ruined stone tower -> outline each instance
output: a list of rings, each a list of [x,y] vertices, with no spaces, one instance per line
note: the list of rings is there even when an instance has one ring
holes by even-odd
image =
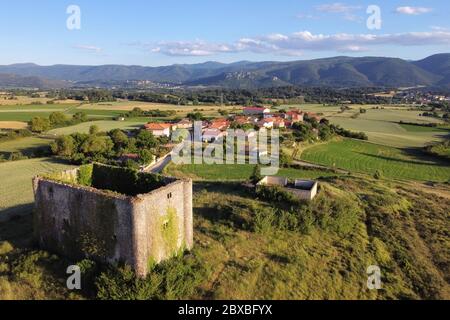
[[[192,198],[192,180],[182,180],[146,173],[142,173],[129,169],[94,164],[48,176],[34,178],[33,183],[35,198],[34,227],[35,235],[41,247],[65,256],[76,261],[86,257],[101,262],[125,262],[133,267],[137,275],[145,276],[153,263],[157,263],[172,256],[185,249],[191,249],[193,241]]]

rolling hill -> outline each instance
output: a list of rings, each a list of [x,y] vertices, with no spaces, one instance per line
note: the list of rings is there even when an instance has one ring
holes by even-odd
[[[40,77],[34,76],[22,76],[14,74],[6,74],[0,73],[0,87],[3,88],[49,88],[47,89],[54,88],[64,88],[70,86],[68,82],[61,80],[48,80]]]
[[[408,61],[397,58],[375,57],[337,57],[322,59],[285,62],[252,62],[244,61],[228,64],[216,62],[208,62],[197,64],[178,64],[169,66],[153,67],[117,65],[83,66],[67,65],[40,66],[35,64],[19,64],[0,66],[0,74],[13,74],[20,77],[24,77],[23,82],[34,80],[39,81],[35,77],[41,79],[43,85],[50,81],[94,82],[137,80],[147,80],[192,86],[217,86],[229,88],[242,88],[246,89],[290,85],[343,87],[357,87],[380,86],[390,87],[437,86],[450,87],[450,54],[437,54],[418,61]],[[15,82],[20,82],[21,78],[17,78]]]

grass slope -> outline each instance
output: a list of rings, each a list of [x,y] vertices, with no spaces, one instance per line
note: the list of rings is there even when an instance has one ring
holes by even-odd
[[[31,179],[37,175],[66,169],[72,167],[66,164],[58,162],[52,159],[44,158],[46,159],[34,159],[0,163],[0,220],[13,213],[24,213],[24,207],[25,209],[25,214],[33,202],[33,195]]]
[[[311,228],[304,232],[294,229],[279,229],[272,219],[260,219],[273,211],[277,215],[286,213],[285,204],[265,201],[237,183],[197,182],[194,186],[194,249],[190,255],[172,260],[156,268],[147,280],[137,280],[125,269],[112,268],[110,272],[102,272],[95,277],[99,286],[98,298],[131,299],[377,299],[446,299],[450,298],[449,273],[448,209],[450,200],[408,186],[352,177],[322,179],[318,197],[307,206],[314,212]],[[30,247],[32,221],[28,215],[8,222],[0,223],[0,298],[19,299],[54,299],[81,298],[65,290],[65,269],[70,262],[42,251],[37,251]],[[377,265],[381,268],[382,290],[368,290],[366,269],[369,265]],[[81,293],[86,298],[94,298],[96,293]],[[298,211],[299,216],[306,211]]]
[[[20,152],[25,155],[31,154],[35,149],[46,146],[50,144],[52,140],[33,136],[29,137],[20,138],[9,141],[0,142],[0,154],[8,154],[12,152]]]

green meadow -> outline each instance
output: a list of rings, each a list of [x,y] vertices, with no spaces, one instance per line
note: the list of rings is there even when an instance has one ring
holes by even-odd
[[[8,141],[0,142],[0,154],[3,154],[15,152],[20,152],[25,155],[32,153],[36,149],[42,147],[47,146],[53,141],[49,139],[33,136],[29,137],[20,138]]]
[[[195,180],[216,181],[248,181],[252,174],[254,169],[254,165],[248,164],[211,164],[213,165],[205,164],[199,164],[177,165],[172,164],[165,168],[165,173],[172,176],[189,177]],[[317,170],[309,170],[286,168],[281,168],[276,175],[286,177],[293,179],[302,179],[300,178],[311,179],[321,177],[337,176],[335,173]]]
[[[40,158],[38,159],[34,159],[15,161],[0,163],[0,221],[9,214],[26,213],[32,205],[33,201],[32,178],[37,175],[66,169],[74,167],[58,161],[54,159],[46,158]]]

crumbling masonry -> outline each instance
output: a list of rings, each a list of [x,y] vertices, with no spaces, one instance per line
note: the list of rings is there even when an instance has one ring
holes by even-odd
[[[49,176],[33,178],[35,198],[34,227],[35,235],[42,248],[65,256],[75,261],[87,258],[97,261],[110,263],[123,262],[132,266],[138,276],[145,276],[153,264],[169,258],[186,249],[191,249],[193,244],[192,193],[192,180],[182,180],[145,173],[139,173],[133,170],[95,164]]]

